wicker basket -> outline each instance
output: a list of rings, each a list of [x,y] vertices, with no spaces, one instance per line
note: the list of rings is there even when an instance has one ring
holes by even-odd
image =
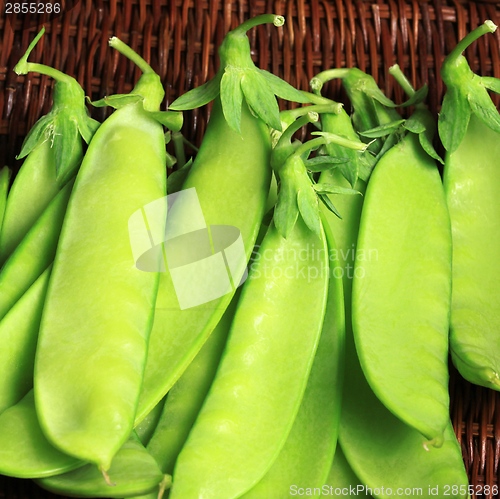
[[[500,25],[500,3],[495,1],[469,2],[447,0],[379,0],[375,2],[359,0],[268,1],[168,0],[79,0],[63,2],[60,15],[0,14],[0,164],[8,164],[16,169],[19,165],[15,158],[24,137],[34,122],[50,108],[53,82],[50,78],[33,74],[17,78],[12,69],[41,25],[46,25],[46,34],[36,48],[31,59],[57,68],[77,78],[91,98],[130,91],[138,76],[137,68],[106,46],[111,34],[120,37],[148,60],[161,77],[166,90],[165,107],[183,92],[206,81],[214,75],[218,62],[216,50],[226,32],[251,16],[267,12],[282,14],[287,18],[284,28],[261,26],[250,33],[254,58],[260,67],[271,71],[301,89],[309,90],[309,80],[319,71],[335,67],[358,67],[372,75],[389,97],[401,103],[403,95],[388,76],[388,68],[395,63],[399,64],[417,88],[425,82],[429,85],[428,107],[436,114],[444,92],[439,72],[443,58],[464,34],[488,18]],[[485,485],[499,485],[500,429],[500,393],[466,383],[450,366],[451,419],[462,449],[470,484],[480,488]],[[469,49],[467,56],[473,70],[481,74],[500,77],[500,29],[494,35],[482,38]],[[27,481],[0,477],[0,498],[15,499],[57,498]],[[186,114],[184,132],[190,141],[199,145],[207,122],[208,111],[207,107]],[[324,95],[346,102],[339,83],[329,83]],[[107,111],[94,110],[94,117],[101,120]],[[478,499],[494,496],[477,494]]]

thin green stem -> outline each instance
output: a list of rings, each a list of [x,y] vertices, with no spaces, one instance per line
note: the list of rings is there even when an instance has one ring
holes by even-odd
[[[461,40],[458,43],[448,56],[448,60],[454,60],[458,59],[465,50],[475,41],[485,34],[492,33],[496,31],[497,27],[491,20],[486,20],[483,24],[469,33]]]
[[[369,145],[362,142],[348,139],[339,135],[327,132],[312,132],[312,135],[317,135],[322,136],[326,144],[330,143],[334,143],[341,146],[351,149],[361,151],[365,151]]]
[[[175,156],[177,160],[178,167],[181,168],[185,165],[186,161],[185,151],[184,146],[184,140],[183,136],[181,132],[175,132],[172,134],[172,138],[174,146]]]
[[[241,35],[246,33],[250,29],[259,25],[266,24],[273,24],[277,27],[283,26],[285,22],[285,18],[281,15],[269,14],[262,14],[244,22],[232,31],[233,34]]]
[[[139,67],[144,74],[154,73],[154,71],[148,63],[130,47],[118,38],[116,37],[111,37],[109,41],[109,45],[114,48],[119,52],[130,60]]]
[[[307,112],[307,114],[301,116],[296,119],[293,123],[288,126],[282,134],[278,142],[275,147],[280,147],[286,143],[289,145],[292,137],[296,132],[309,123],[316,122],[319,118],[317,113],[313,112]]]
[[[309,106],[303,106],[292,109],[281,111],[280,115],[286,118],[290,117],[296,119],[307,114],[312,112],[320,114],[327,113],[331,113],[338,114],[342,108],[342,104],[337,103],[331,100],[330,103],[320,104],[313,104]]]
[[[389,68],[389,72],[396,80],[406,94],[411,97],[415,94],[415,90],[408,79],[404,74],[398,64],[395,64]]]
[[[345,77],[349,74],[349,68],[336,68],[334,69],[326,70],[317,74],[317,75],[310,80],[310,85],[314,93],[318,94],[325,83],[331,80],[340,78],[341,79]]]
[[[34,48],[45,32],[45,28],[44,26],[30,44],[27,50],[14,68],[14,71],[19,75],[24,75],[30,72],[35,72],[46,75],[53,78],[57,81],[64,82],[72,82],[74,79],[60,71],[45,65],[37,63],[29,63],[27,60]]]

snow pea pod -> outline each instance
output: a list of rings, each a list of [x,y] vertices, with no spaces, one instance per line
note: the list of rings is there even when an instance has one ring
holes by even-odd
[[[13,70],[18,74],[26,74],[31,71],[50,76],[56,80],[53,96],[53,104],[50,112],[35,123],[23,143],[18,159],[26,158],[17,173],[9,193],[5,213],[4,227],[0,233],[0,265],[6,260],[60,189],[75,175],[83,157],[83,141],[89,143],[99,124],[88,115],[84,91],[75,79],[53,68],[40,64],[26,62],[28,57],[44,33],[43,27]]]
[[[54,493],[74,497],[129,497],[146,493],[157,488],[159,483],[166,479],[155,461],[140,442],[137,436],[132,434],[119,450],[113,460],[109,473],[112,484],[108,484],[102,480],[102,476],[95,466],[87,464],[69,472],[35,480],[38,485],[47,490]]]
[[[2,290],[0,297],[0,318],[2,318],[46,269],[53,262],[66,211],[74,181],[70,181],[60,190],[12,253],[0,270],[0,286]]]
[[[413,426],[429,439],[429,444],[440,446],[449,417],[448,370],[448,333],[451,290],[451,234],[449,217],[441,181],[435,162],[423,151],[416,134],[409,133],[381,157],[370,178],[361,215],[352,293],[352,320],[354,336],[361,364],[371,387],[386,406],[407,423]]]
[[[324,320],[321,334],[313,363],[300,407],[287,440],[278,456],[263,478],[251,489],[241,497],[245,499],[270,497],[274,499],[289,497],[294,487],[305,488],[319,488],[325,483],[337,445],[338,428],[340,417],[343,377],[344,334],[345,334],[342,278],[335,275],[334,270],[339,264],[336,255],[336,244],[329,230],[325,230],[328,244],[329,264],[329,273],[328,295]]]
[[[327,299],[328,269],[326,240],[321,227],[319,235],[309,229],[299,217],[286,239],[282,237],[273,222],[265,235],[242,291],[222,360],[207,398],[185,445],[178,458],[174,472],[171,498],[209,497],[226,498],[239,497],[257,483],[271,466],[285,443],[299,409],[320,336]]]
[[[363,484],[370,489],[370,494],[381,499],[394,497],[397,489],[410,490],[419,497],[440,497],[467,498],[468,479],[462,458],[461,450],[450,422],[446,426],[443,445],[439,448],[431,447],[427,452],[424,448],[425,437],[392,414],[379,400],[368,385],[360,366],[352,336],[346,335],[346,372],[339,435],[339,443],[350,466]]]
[[[190,110],[214,101],[210,119],[198,153],[181,190],[195,189],[208,228],[215,225],[236,226],[243,241],[246,263],[250,258],[266,208],[272,173],[270,165],[271,142],[269,127],[280,127],[279,110],[275,95],[291,100],[304,101],[303,95],[284,81],[267,72],[256,68],[251,58],[250,45],[246,31],[259,24],[272,22],[279,26],[284,22],[283,17],[265,14],[249,20],[227,34],[219,50],[221,66],[215,77],[200,87],[191,90],[172,103],[169,109]],[[145,377],[138,408],[136,422],[170,389],[199,351],[219,321],[230,302],[236,287],[221,297],[181,310],[169,272],[161,275],[157,312],[150,340],[150,350],[145,369]],[[244,274],[244,265],[240,265],[232,279],[237,286]]]
[[[0,343],[2,347],[0,351],[0,414],[9,407],[17,403],[33,386],[33,371],[36,346],[44,300],[50,275],[51,267],[49,266],[7,313],[0,322]]]
[[[158,273],[139,270],[134,264],[129,231],[129,218],[149,203],[166,197],[166,156],[163,127],[156,118],[164,93],[159,77],[146,62],[118,39],[112,37],[110,44],[136,63],[143,73],[130,95],[107,100],[120,106],[99,128],[90,144],[78,174],[66,214],[55,258],[42,318],[35,360],[34,386],[37,411],[42,429],[54,446],[82,460],[97,464],[104,474],[110,467],[112,458],[131,433],[142,380],[149,332],[151,328],[158,285]],[[164,229],[158,224],[161,238]]]
[[[0,474],[20,478],[28,478],[33,479],[62,473],[72,470],[85,464],[73,457],[67,455],[55,448],[48,442],[39,425],[35,408],[33,390],[29,390],[25,396],[17,403],[11,406],[0,415]]]
[[[447,86],[442,112],[439,116],[439,132],[446,150],[443,182],[451,221],[453,246],[452,269],[452,295],[450,341],[451,356],[454,364],[463,377],[473,383],[500,391],[500,352],[498,346],[498,332],[500,328],[500,314],[498,303],[500,292],[500,200],[497,194],[500,178],[498,159],[500,152],[500,116],[487,92],[487,88],[500,93],[500,80],[481,77],[473,73],[462,53],[469,44],[484,34],[495,31],[496,27],[489,20],[467,35],[445,59],[442,69],[442,77]]]

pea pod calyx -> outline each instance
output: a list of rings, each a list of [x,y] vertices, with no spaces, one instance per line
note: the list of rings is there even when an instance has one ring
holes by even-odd
[[[51,111],[36,122],[25,139],[17,159],[21,159],[27,156],[36,147],[43,142],[49,140],[55,152],[55,164],[57,181],[62,185],[71,177],[81,161],[80,148],[77,143],[81,138],[88,143],[99,126],[99,122],[91,118],[85,105],[85,93],[79,83],[73,78],[53,68],[40,64],[26,61],[45,31],[43,27],[29,46],[26,52],[13,69],[19,75],[24,75],[30,72],[35,72],[49,76],[57,81],[54,89],[53,104]]]
[[[307,96],[280,78],[264,70],[257,68],[251,58],[250,42],[246,33],[250,28],[263,24],[272,23],[276,26],[282,26],[285,21],[284,17],[271,14],[264,14],[250,19],[228,33],[219,47],[220,68],[214,78],[201,86],[191,90],[174,101],[170,107],[174,110],[188,110],[203,106],[220,96],[224,117],[231,128],[239,133],[240,129],[243,99],[247,103],[252,113],[270,127],[281,131],[281,124],[278,104],[275,96],[288,100],[303,103],[310,102]]]
[[[489,95],[488,90],[500,93],[500,80],[489,77],[481,77],[472,71],[463,53],[468,46],[485,34],[494,32],[498,27],[490,20],[486,20],[482,25],[472,31],[462,39],[444,60],[441,70],[441,76],[447,88],[444,96],[438,121],[438,130],[441,141],[445,149],[449,152],[453,152],[458,148],[466,133],[471,114],[474,114],[489,127],[500,134],[500,115]]]

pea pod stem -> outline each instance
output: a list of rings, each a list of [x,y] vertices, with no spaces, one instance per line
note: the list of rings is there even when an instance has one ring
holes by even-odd
[[[411,97],[415,94],[415,90],[406,76],[402,71],[398,64],[395,64],[389,68],[389,72],[396,80],[406,94]]]
[[[115,49],[139,67],[143,74],[148,74],[155,73],[149,64],[137,53],[117,37],[115,35],[109,39],[109,46]]]
[[[329,70],[323,71],[311,79],[310,85],[314,93],[319,94],[324,84],[330,80],[339,78],[341,79],[346,77],[349,73],[349,68],[335,68]]]
[[[245,35],[250,29],[259,25],[266,24],[274,24],[274,26],[279,27],[283,26],[285,22],[285,18],[281,15],[269,14],[262,14],[246,21],[241,24],[231,32],[235,35]]]
[[[486,20],[483,24],[469,33],[462,39],[461,39],[447,57],[447,61],[452,62],[450,61],[456,62],[460,58],[462,54],[470,45],[481,37],[485,34],[490,33],[494,33],[498,27],[490,20]]]

